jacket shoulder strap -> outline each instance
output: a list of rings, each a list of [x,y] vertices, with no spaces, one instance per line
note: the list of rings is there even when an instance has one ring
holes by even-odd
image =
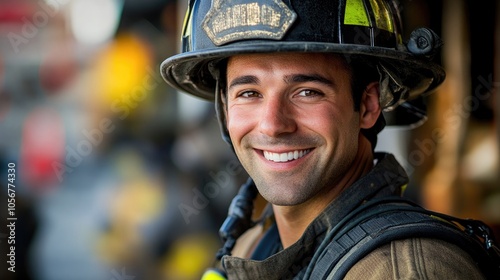
[[[500,279],[500,252],[494,243],[491,233],[488,227],[480,221],[464,220],[427,210],[403,198],[402,197],[378,199],[365,204],[346,217],[334,228],[329,232],[315,254],[305,275],[312,279],[343,279],[352,266],[369,253],[379,247],[392,241],[410,238],[430,238],[439,239],[454,244],[459,244],[462,249],[471,255],[488,279]]]

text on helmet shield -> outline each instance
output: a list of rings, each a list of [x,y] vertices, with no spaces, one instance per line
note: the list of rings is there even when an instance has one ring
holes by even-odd
[[[280,0],[273,0],[254,2],[240,0],[233,1],[213,0],[212,6],[206,16],[203,22],[203,28],[215,45],[221,45],[235,41],[249,39],[270,39],[279,40],[284,36],[287,30],[296,18],[296,14]]]

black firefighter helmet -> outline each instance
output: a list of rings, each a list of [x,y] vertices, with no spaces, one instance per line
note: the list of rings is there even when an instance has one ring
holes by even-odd
[[[218,76],[216,66],[217,62],[233,55],[247,53],[304,52],[337,53],[345,56],[348,61],[351,56],[376,61],[376,67],[380,76],[380,101],[388,125],[414,125],[422,123],[426,118],[425,106],[420,97],[434,90],[445,79],[445,73],[441,66],[433,61],[433,57],[439,49],[441,42],[434,32],[426,28],[420,28],[413,31],[407,43],[403,43],[401,21],[398,9],[398,5],[395,1],[375,0],[318,0],[312,1],[292,0],[190,0],[182,32],[182,52],[165,60],[161,66],[162,77],[172,86],[182,91],[207,100],[215,100]],[[385,124],[382,116],[382,122],[376,130],[377,134]],[[223,125],[223,137],[228,140]]]

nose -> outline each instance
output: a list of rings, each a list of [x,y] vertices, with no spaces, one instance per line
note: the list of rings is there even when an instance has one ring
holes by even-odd
[[[262,103],[262,110],[260,110],[259,115],[260,120],[259,123],[259,131],[267,136],[274,137],[278,136],[282,134],[294,132],[297,128],[292,106],[286,99],[278,97],[270,97]]]

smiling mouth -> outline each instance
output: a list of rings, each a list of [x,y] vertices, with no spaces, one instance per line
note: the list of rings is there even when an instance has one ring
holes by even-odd
[[[263,154],[266,159],[270,161],[277,162],[286,162],[296,160],[308,154],[312,149],[307,149],[305,150],[298,150],[292,151],[285,153],[276,153],[265,151],[263,151]]]

